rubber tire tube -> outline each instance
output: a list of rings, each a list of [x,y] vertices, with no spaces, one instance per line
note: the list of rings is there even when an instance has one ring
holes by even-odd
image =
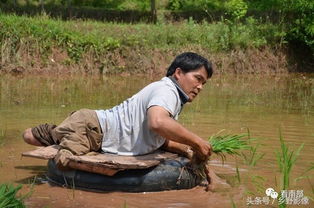
[[[48,160],[48,170],[47,175],[48,181],[61,186],[65,186],[69,188],[81,189],[93,191],[111,191],[134,192],[152,192],[168,190],[190,189],[200,184],[202,179],[197,175],[188,167],[189,160],[183,157],[180,157],[176,159],[169,159],[162,162],[157,166],[146,169],[137,169],[120,171],[113,176],[109,176],[78,170],[60,171],[56,166],[54,160]]]

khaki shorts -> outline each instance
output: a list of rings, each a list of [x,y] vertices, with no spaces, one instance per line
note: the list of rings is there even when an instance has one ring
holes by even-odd
[[[35,138],[39,141],[45,146],[55,144],[59,144],[62,148],[70,150],[74,155],[80,155],[85,154],[92,151],[99,151],[100,149],[103,136],[96,112],[93,110],[86,109],[82,109],[71,113],[60,125],[56,126],[46,124],[37,126],[32,129],[32,132]]]

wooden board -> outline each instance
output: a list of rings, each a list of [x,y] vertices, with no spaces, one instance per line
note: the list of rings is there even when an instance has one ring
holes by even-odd
[[[39,147],[35,150],[33,150],[26,152],[22,153],[22,156],[31,157],[42,159],[47,159],[45,160],[53,159],[57,153],[60,147],[57,145],[50,145],[52,146],[43,147]]]
[[[159,150],[150,154],[138,156],[122,156],[114,154],[93,152],[80,156],[73,156],[69,157],[69,167],[76,169],[97,173],[107,175],[114,175],[116,172],[127,169],[143,169],[155,166],[159,164],[163,160],[172,158],[173,159],[177,157],[177,155],[169,152]],[[41,147],[35,150],[22,153],[22,156],[31,157],[42,159],[53,159],[57,153],[60,147],[56,145],[45,147]]]

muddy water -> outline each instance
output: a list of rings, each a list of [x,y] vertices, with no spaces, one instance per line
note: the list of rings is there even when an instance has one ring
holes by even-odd
[[[17,184],[23,184],[23,193],[32,191],[32,195],[26,201],[27,207],[155,207],[232,207],[232,201],[239,207],[246,207],[248,197],[264,197],[266,188],[273,187],[276,191],[280,191],[280,178],[275,153],[280,148],[279,139],[279,131],[291,149],[295,149],[303,143],[306,143],[291,173],[289,190],[303,190],[304,194],[313,198],[313,191],[314,185],[313,172],[308,172],[306,177],[296,179],[304,173],[309,167],[313,166],[314,128],[314,77],[307,75],[288,75],[284,76],[217,76],[210,80],[199,97],[192,103],[185,106],[180,118],[181,123],[204,138],[223,130],[223,134],[231,133],[235,134],[244,133],[249,129],[251,136],[259,139],[253,144],[260,143],[257,154],[265,154],[263,158],[257,161],[256,165],[250,165],[242,158],[228,157],[223,166],[219,157],[213,156],[211,166],[214,171],[232,187],[229,187],[222,183],[215,185],[212,191],[206,193],[203,187],[197,187],[191,190],[169,191],[154,193],[95,193],[50,186],[45,180],[46,162],[41,160],[21,157],[21,152],[34,149],[33,147],[23,143],[20,135],[24,129],[44,122],[59,123],[69,112],[81,108],[88,108],[95,109],[108,108],[122,101],[152,81],[160,79],[160,77],[121,77],[117,76],[99,77],[72,77],[32,76],[20,77],[4,76],[0,77],[0,183],[10,182]],[[313,202],[298,207],[314,207]],[[239,178],[236,173],[236,166],[239,170]]]

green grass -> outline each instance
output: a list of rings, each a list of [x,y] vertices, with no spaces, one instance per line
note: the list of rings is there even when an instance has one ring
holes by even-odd
[[[273,35],[278,30],[277,26],[268,23],[263,24],[251,18],[247,19],[246,23],[231,24],[227,21],[223,20],[211,24],[207,23],[197,24],[192,21],[189,21],[176,24],[159,24],[155,25],[145,24],[127,24],[105,23],[90,21],[62,21],[57,19],[51,19],[47,16],[30,17],[0,14],[0,41],[2,48],[9,56],[22,49],[29,53],[36,53],[42,55],[46,55],[51,53],[52,48],[60,48],[67,52],[70,58],[75,61],[79,61],[85,53],[92,52],[96,58],[107,52],[118,48],[123,49],[123,47],[157,49],[178,49],[188,46],[205,48],[211,51],[227,51],[238,48],[246,48],[253,47],[257,48],[269,45],[277,44],[278,39]]]

